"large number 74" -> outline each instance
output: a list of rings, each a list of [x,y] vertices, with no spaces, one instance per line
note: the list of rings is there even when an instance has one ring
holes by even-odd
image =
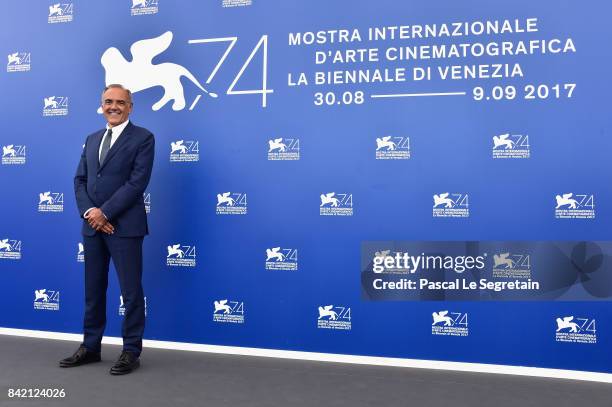
[[[273,90],[267,88],[267,63],[268,57],[267,53],[268,35],[263,35],[258,42],[228,88],[226,94],[230,95],[251,94],[262,94],[262,107],[267,107],[267,93],[273,93]],[[238,90],[234,89],[236,85],[260,48],[263,48],[262,82],[261,89]],[[222,42],[228,42],[228,47],[207,79],[205,83],[209,84],[212,80],[221,66],[224,62],[237,41],[239,37],[226,37],[222,38],[214,38],[189,40],[188,43],[193,44]],[[199,99],[199,95],[189,109],[192,110]]]

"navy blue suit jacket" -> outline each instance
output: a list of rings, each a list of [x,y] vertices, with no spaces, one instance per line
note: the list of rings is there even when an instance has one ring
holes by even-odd
[[[121,237],[138,237],[148,234],[147,218],[144,203],[143,194],[149,182],[152,170],[154,155],[154,137],[152,133],[141,127],[135,126],[130,121],[119,137],[110,149],[102,165],[99,164],[99,148],[106,130],[104,129],[91,134],[87,138],[75,176],[74,183],[77,204],[81,218],[89,208],[96,207],[100,208],[115,228],[115,235]],[[83,235],[94,236],[96,232],[84,219],[82,229]]]

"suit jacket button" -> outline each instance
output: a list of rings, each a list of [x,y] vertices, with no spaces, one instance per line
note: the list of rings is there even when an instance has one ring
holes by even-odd
[[[97,178],[100,178],[100,174],[97,174]]]

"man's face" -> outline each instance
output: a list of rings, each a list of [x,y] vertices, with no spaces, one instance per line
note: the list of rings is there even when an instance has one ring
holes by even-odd
[[[103,94],[102,101],[102,107],[103,113],[109,125],[113,127],[126,121],[132,109],[132,106],[128,98],[128,94],[126,90],[119,88],[110,88]]]

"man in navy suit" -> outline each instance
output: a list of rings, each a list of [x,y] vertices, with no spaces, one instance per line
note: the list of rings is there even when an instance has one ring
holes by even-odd
[[[130,91],[115,83],[106,87],[102,95],[102,109],[107,122],[106,128],[88,135],[74,179],[77,206],[83,221],[82,232],[84,241],[85,261],[85,295],[84,340],[80,347],[72,356],[60,361],[60,367],[72,367],[100,361],[101,342],[106,323],[106,298],[109,264],[111,258],[116,269],[125,308],[125,314],[122,327],[123,349],[120,357],[109,372],[115,375],[129,373],[140,365],[139,358],[142,348],[142,339],[145,323],[145,301],[141,282],[142,274],[142,244],[148,228],[143,196],[151,175],[154,156],[154,135],[146,129],[133,125],[128,119],[133,106]]]

